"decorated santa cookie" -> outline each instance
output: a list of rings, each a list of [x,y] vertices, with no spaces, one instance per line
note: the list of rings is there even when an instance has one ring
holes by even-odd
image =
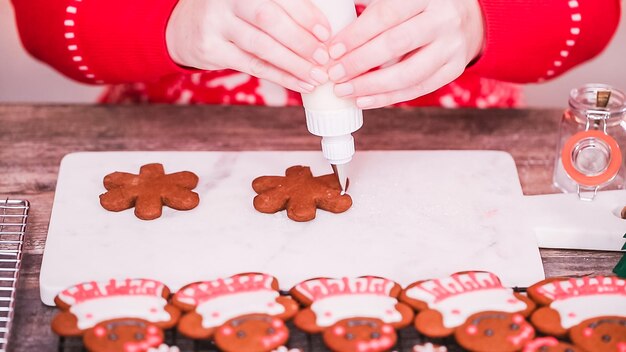
[[[537,338],[532,341],[528,342],[524,347],[523,352],[584,352],[583,350],[568,343],[559,340],[553,337],[547,336],[549,337],[543,337]]]
[[[365,352],[386,351],[390,349],[395,345],[397,338],[396,330],[409,325],[413,317],[413,313],[410,307],[396,300],[402,288],[396,283],[387,279],[376,277],[362,277],[358,278],[343,278],[339,279],[321,278],[304,281],[292,288],[290,292],[293,297],[306,307],[296,315],[294,322],[297,327],[309,333],[318,333],[323,332],[323,338],[326,345],[334,351],[361,351]]]
[[[584,321],[571,329],[569,335],[575,345],[580,347],[586,351],[603,352],[622,352],[626,351],[626,315],[620,316],[607,316],[596,318],[592,318]]]
[[[610,276],[593,276],[580,278],[550,278],[535,284],[528,289],[528,295],[542,307],[532,314],[531,321],[542,333],[558,337],[565,337],[569,330],[590,319],[605,317],[619,317],[626,318],[626,280]]]
[[[279,295],[278,283],[274,277],[257,273],[238,274],[225,279],[192,283],[182,288],[173,296],[173,303],[187,312],[181,319],[177,329],[184,335],[194,339],[213,338],[218,347],[224,351],[271,351],[285,344],[289,336],[289,332],[284,322],[294,316],[298,309],[298,304],[291,298]]]
[[[471,315],[465,322],[455,330],[455,338],[458,344],[466,350],[476,352],[512,352],[521,351],[525,344],[531,341],[535,335],[535,330],[520,313],[491,312],[482,312]]]
[[[93,352],[112,352],[116,351],[125,352],[133,352],[148,351],[162,344],[164,337],[163,330],[154,324],[142,319],[130,319],[122,318],[99,323],[92,329],[88,329],[83,338],[84,344],[87,350]]]
[[[170,291],[167,286],[158,281],[146,279],[112,279],[108,281],[81,283],[60,292],[55,298],[55,303],[61,312],[55,316],[51,324],[54,332],[62,336],[82,336],[86,330],[91,329],[98,323],[117,319],[128,318],[140,319],[149,322],[162,329],[172,328],[176,324],[180,316],[180,311],[168,302]]]
[[[503,287],[498,277],[494,273],[473,271],[457,273],[444,278],[419,281],[408,286],[400,295],[400,300],[408,304],[418,311],[414,324],[417,330],[424,335],[434,338],[446,337],[453,334],[456,328],[465,323],[470,316],[480,312],[493,311],[511,313],[518,313],[525,317],[533,311],[535,305],[531,300],[509,288]]]

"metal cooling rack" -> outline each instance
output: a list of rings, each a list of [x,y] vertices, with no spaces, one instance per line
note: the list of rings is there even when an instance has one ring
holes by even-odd
[[[10,333],[14,313],[16,288],[22,257],[22,251],[29,208],[29,202],[21,200],[0,199],[0,352],[6,351]]]

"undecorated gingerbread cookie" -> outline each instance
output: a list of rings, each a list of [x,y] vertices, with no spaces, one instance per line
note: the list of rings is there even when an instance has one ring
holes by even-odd
[[[100,196],[100,202],[102,207],[110,211],[118,212],[134,207],[136,217],[145,220],[152,220],[161,216],[164,205],[177,210],[189,210],[195,208],[199,203],[199,195],[191,190],[197,186],[198,178],[193,172],[185,171],[166,175],[162,164],[155,163],[141,166],[139,175],[122,172],[115,172],[107,175],[104,179],[104,186],[108,191]]]
[[[277,281],[273,276],[257,273],[238,274],[225,279],[192,283],[181,288],[172,299],[174,304],[187,312],[181,319],[177,329],[184,335],[194,339],[204,339],[213,338],[217,346],[223,351],[271,351],[285,344],[289,336],[289,332],[284,322],[294,316],[298,309],[298,304],[291,298],[279,295]]]
[[[400,295],[400,299],[418,311],[414,324],[416,329],[421,333],[432,338],[441,338],[449,336],[472,315],[480,312],[493,311],[517,313],[527,317],[534,310],[535,305],[529,298],[510,289],[503,287],[499,279],[494,273],[473,271],[457,273],[447,277],[416,282],[408,286]]]
[[[396,283],[387,279],[376,277],[362,277],[358,278],[343,278],[339,279],[321,278],[304,281],[291,289],[290,294],[306,308],[298,312],[293,323],[299,328],[308,333],[318,333],[323,332],[323,338],[326,345],[334,351],[346,352],[353,351],[364,351],[373,352],[390,350],[395,344],[397,339],[396,330],[409,325],[413,317],[413,313],[410,307],[398,301],[397,297],[401,291],[401,287]]]
[[[522,352],[586,352],[581,349],[552,337],[541,337],[527,343],[524,348]]]
[[[592,276],[580,278],[552,278],[541,281],[528,288],[528,295],[542,307],[532,314],[531,321],[540,332],[557,337],[565,337],[570,329],[589,319],[615,316],[626,317],[626,280],[611,276]]]
[[[346,211],[352,206],[352,200],[350,196],[341,192],[341,187],[337,178],[334,174],[313,177],[309,167],[301,166],[294,166],[287,169],[284,176],[262,176],[255,179],[252,184],[253,189],[258,195],[254,198],[253,205],[259,212],[272,214],[286,209],[288,218],[301,222],[314,220],[317,208],[334,213],[341,213]]]
[[[458,344],[468,351],[479,352],[512,352],[521,351],[524,346],[534,338],[535,334],[535,330],[520,313],[492,312],[482,312],[471,315],[465,322],[455,330],[455,338]]]
[[[626,306],[621,306],[623,315],[619,316],[607,316],[588,319],[577,325],[572,328],[569,333],[570,338],[576,346],[580,347],[586,351],[603,352],[622,352],[626,351],[626,311]],[[615,307],[617,312],[619,308]]]

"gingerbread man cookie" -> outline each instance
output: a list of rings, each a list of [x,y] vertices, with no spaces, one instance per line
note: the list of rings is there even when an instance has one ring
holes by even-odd
[[[626,280],[610,276],[593,276],[580,278],[554,278],[543,280],[529,287],[528,294],[533,300],[542,306],[531,315],[531,322],[540,332],[557,337],[565,337],[570,329],[589,319],[596,318],[616,316],[626,317]]]
[[[346,211],[352,206],[352,200],[350,196],[341,192],[341,187],[337,178],[334,174],[313,177],[309,167],[301,166],[294,166],[287,169],[284,176],[264,176],[256,178],[251,185],[258,195],[254,199],[253,204],[256,210],[263,213],[275,213],[286,209],[288,217],[293,220],[302,222],[314,219],[318,208],[334,213],[341,213]]]
[[[527,343],[524,347],[523,352],[584,352],[583,350],[572,345],[561,341],[553,337],[541,337]]]
[[[156,163],[141,166],[139,175],[122,172],[115,172],[107,175],[104,179],[104,186],[108,191],[100,196],[100,203],[104,209],[117,212],[135,207],[135,215],[139,218],[145,220],[152,220],[161,216],[163,205],[178,210],[189,210],[195,208],[199,203],[199,197],[197,193],[190,191],[197,186],[198,178],[193,172],[185,171],[165,175],[163,165]]]
[[[187,312],[181,319],[177,329],[184,335],[194,339],[213,338],[218,347],[224,351],[271,351],[285,344],[289,336],[289,331],[283,322],[294,316],[298,309],[298,304],[291,298],[279,295],[277,281],[273,276],[257,273],[238,274],[225,279],[192,283],[181,288],[173,297],[173,303]]]
[[[335,351],[366,351],[370,352],[387,351],[395,345],[397,339],[396,330],[409,325],[413,317],[413,313],[410,307],[398,301],[397,297],[401,291],[401,287],[396,283],[388,279],[376,277],[341,278],[339,279],[321,278],[304,281],[292,288],[290,292],[293,297],[306,307],[297,314],[293,323],[299,328],[308,333],[318,333],[323,332],[323,338],[326,345]]]
[[[569,336],[575,345],[580,347],[586,351],[603,352],[622,352],[626,351],[626,313],[621,316],[607,316],[596,318],[592,318],[584,321],[570,330]]]
[[[495,312],[482,312],[471,315],[460,327],[455,330],[455,338],[459,345],[468,351],[481,352],[510,352],[521,351],[525,344],[531,341],[535,335],[535,330],[526,320],[521,314],[515,313]]]
[[[164,334],[161,328],[145,320],[139,319],[116,319],[99,323],[92,329],[87,330],[83,338],[84,344],[88,351],[95,352],[146,352],[158,346],[163,342]]]
[[[457,273],[444,278],[419,281],[408,286],[400,295],[400,299],[414,308],[418,311],[414,324],[417,330],[424,335],[434,338],[440,338],[449,336],[473,314],[486,311],[496,311],[521,314],[526,317],[534,310],[535,305],[531,300],[509,288],[503,287],[498,277],[494,273],[474,271]]]

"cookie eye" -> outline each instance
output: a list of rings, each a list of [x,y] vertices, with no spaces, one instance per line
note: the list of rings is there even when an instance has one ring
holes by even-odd
[[[272,335],[277,331],[273,328],[271,327],[266,330],[266,331],[268,335]]]
[[[484,331],[484,335],[488,337],[490,337],[494,335],[494,331],[491,329],[487,329]]]
[[[245,338],[246,336],[246,335],[245,331],[239,330],[238,332],[237,330],[236,336],[239,338]]]
[[[108,336],[108,339],[111,341],[116,341],[118,340],[118,336],[116,334],[112,333],[111,332]]]
[[[135,340],[143,340],[144,338],[144,334],[140,333],[135,333],[134,336]]]
[[[380,338],[381,334],[380,336],[380,333],[376,332],[372,332],[374,333],[371,333],[370,337],[373,339],[377,339]]]
[[[609,343],[611,340],[611,336],[609,335],[603,335],[601,339],[602,339],[602,342]]]
[[[547,352],[549,351],[549,347],[547,346],[541,346],[538,351],[539,352]],[[574,351],[569,351],[571,352],[572,352]],[[564,351],[567,352],[568,352],[568,351]]]
[[[519,330],[520,327],[521,326],[515,323],[513,323],[509,326],[510,330],[517,331],[515,330]]]
[[[345,336],[346,339],[348,340],[352,340],[354,339],[354,335],[351,333],[347,333]]]

